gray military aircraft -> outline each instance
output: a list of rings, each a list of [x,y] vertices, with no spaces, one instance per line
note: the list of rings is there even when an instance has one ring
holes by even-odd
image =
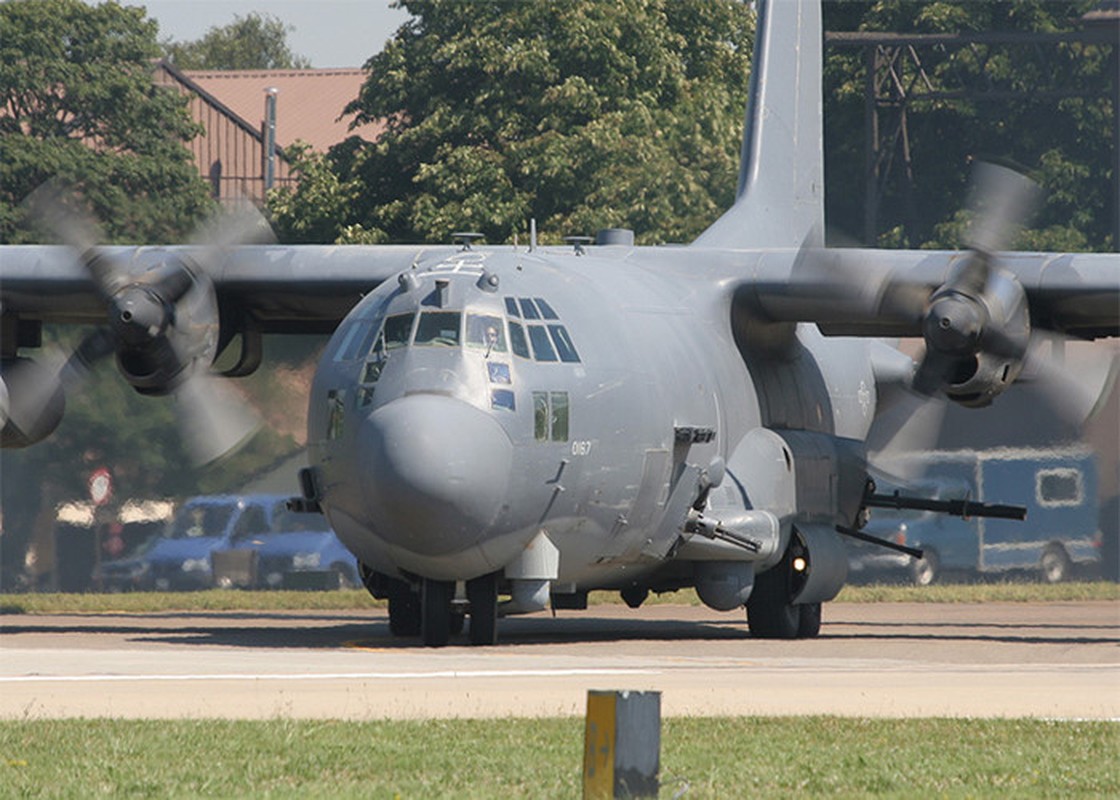
[[[1039,330],[1084,338],[1120,335],[1120,283],[1116,255],[997,254],[1025,193],[1015,177],[999,177],[967,252],[828,250],[817,247],[823,225],[820,8],[816,2],[761,3],[737,202],[688,247],[636,247],[629,231],[611,230],[568,247],[483,247],[463,235],[455,246],[241,246],[220,254],[187,247],[105,247],[9,246],[0,253],[0,298],[3,314],[3,445],[24,446],[46,437],[61,418],[65,386],[98,357],[115,352],[120,373],[140,392],[177,397],[201,461],[221,452],[250,429],[248,421],[227,411],[211,368],[214,356],[239,339],[241,357],[226,375],[244,375],[259,366],[262,333],[333,332],[312,384],[309,413],[310,466],[301,473],[303,507],[320,509],[359,562],[369,591],[388,600],[391,633],[443,646],[468,617],[471,643],[494,644],[499,615],[585,606],[589,589],[615,589],[633,607],[653,592],[694,586],[707,606],[724,611],[744,606],[752,635],[777,638],[812,637],[820,631],[822,603],[835,597],[847,575],[840,531],[856,534],[869,505],[920,503],[920,498],[878,496],[870,483],[866,441],[875,420],[901,388],[981,406],[1012,385]],[[45,323],[100,323],[62,370],[50,370],[21,354]],[[917,365],[882,337],[924,336],[926,352]]]

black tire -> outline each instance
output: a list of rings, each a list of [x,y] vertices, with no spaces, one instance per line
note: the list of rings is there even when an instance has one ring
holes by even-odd
[[[925,549],[923,558],[914,560],[911,566],[911,579],[915,586],[926,586],[934,584],[940,577],[941,573],[939,557],[934,549]]]
[[[420,599],[418,594],[412,590],[410,586],[401,580],[392,585],[388,600],[389,624],[392,635],[398,637],[411,637],[418,636],[421,632],[421,616]]]
[[[788,576],[788,567],[784,558],[780,563],[766,572],[756,575],[753,589],[746,605],[748,624],[752,637],[767,639],[793,639],[798,638],[801,625],[801,612],[799,607],[792,604],[789,599]]]
[[[812,638],[818,636],[821,627],[822,617],[822,603],[808,603],[797,606],[800,614],[797,638]]]
[[[451,603],[454,597],[455,585],[454,581],[445,581],[423,578],[421,592],[421,638],[424,645],[430,647],[442,647],[447,645],[451,636]]]
[[[495,645],[497,641],[498,573],[492,573],[466,582],[466,592],[470,610],[469,638],[472,645],[483,646]]]
[[[1062,545],[1053,544],[1046,548],[1042,555],[1039,564],[1040,573],[1043,581],[1053,584],[1067,580],[1070,575],[1072,565]]]

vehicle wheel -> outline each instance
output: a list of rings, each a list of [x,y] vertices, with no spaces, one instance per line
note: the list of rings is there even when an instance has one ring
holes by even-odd
[[[811,638],[815,637],[819,634],[822,620],[822,603],[808,603],[796,606],[800,613],[797,638]]]
[[[497,641],[498,577],[498,573],[491,573],[466,582],[466,591],[470,612],[469,638],[472,645],[495,645]]]
[[[925,548],[923,558],[914,560],[911,566],[911,574],[913,583],[918,586],[927,586],[936,582],[940,575],[940,565],[938,556],[935,550]]]
[[[454,597],[455,585],[454,581],[443,581],[423,578],[421,592],[421,638],[424,645],[430,647],[441,647],[447,644],[451,635],[451,603]]]
[[[331,564],[331,569],[334,574],[335,579],[332,585],[339,590],[355,588],[356,585],[352,571],[346,565],[339,563]]]
[[[1040,561],[1040,570],[1043,580],[1048,583],[1057,583],[1065,580],[1069,577],[1071,566],[1069,559],[1061,545],[1052,545],[1044,551]]]
[[[408,584],[402,581],[396,581],[391,587],[388,599],[388,605],[390,632],[397,637],[418,636],[421,632],[420,598],[418,594],[412,590]]]
[[[748,624],[752,636],[757,638],[774,639],[794,639],[798,637],[801,624],[801,609],[789,602],[788,574],[785,559],[780,563],[766,572],[756,575],[753,589],[746,605]]]

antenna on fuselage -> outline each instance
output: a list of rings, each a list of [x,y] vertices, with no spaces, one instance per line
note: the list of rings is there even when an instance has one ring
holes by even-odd
[[[529,251],[532,252],[536,250],[537,246],[537,235],[536,222],[535,218],[530,218],[530,236]]]

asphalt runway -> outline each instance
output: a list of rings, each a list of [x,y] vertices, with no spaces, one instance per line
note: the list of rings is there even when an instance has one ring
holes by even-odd
[[[450,647],[433,650],[390,637],[384,612],[241,613],[0,617],[0,718],[110,717],[125,718],[342,718],[351,719],[583,715],[587,689],[660,690],[664,715],[786,715],[1013,717],[1120,719],[1120,602],[1033,604],[829,604],[818,639],[788,642],[751,639],[741,613],[720,614],[703,608],[655,605],[636,610],[614,605],[501,620],[499,647],[474,649],[457,640]]]

